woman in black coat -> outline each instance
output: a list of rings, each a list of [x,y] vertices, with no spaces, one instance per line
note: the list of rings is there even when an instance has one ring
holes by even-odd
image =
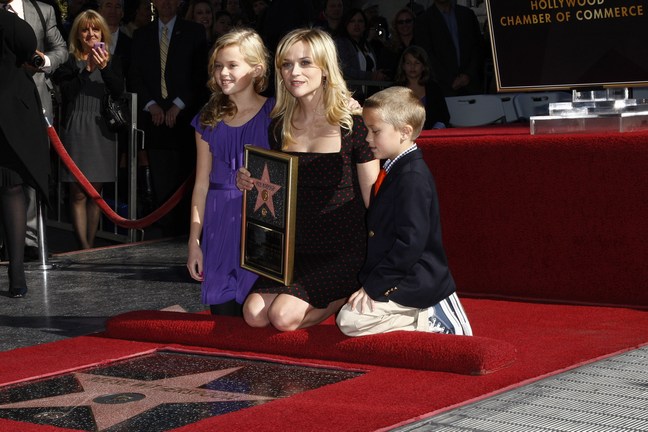
[[[35,53],[36,45],[36,37],[30,25],[13,13],[0,10],[0,99],[0,178],[0,208],[5,230],[5,241],[9,256],[9,297],[16,298],[22,297],[28,292],[24,270],[24,254],[26,223],[26,209],[23,188],[25,183],[34,187],[46,202],[49,165],[49,154],[45,121],[39,96],[33,78],[21,67],[25,62],[29,62]]]

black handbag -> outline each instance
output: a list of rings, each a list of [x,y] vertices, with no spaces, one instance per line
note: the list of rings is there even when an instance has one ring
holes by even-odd
[[[101,113],[108,126],[112,131],[117,132],[128,129],[130,126],[130,112],[128,100],[124,97],[114,98],[108,93],[104,97],[102,103],[102,111]]]

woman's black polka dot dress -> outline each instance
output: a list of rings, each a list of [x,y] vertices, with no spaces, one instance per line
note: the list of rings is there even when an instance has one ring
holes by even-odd
[[[342,133],[342,144],[340,153],[290,153],[299,156],[298,173],[295,254],[293,282],[289,287],[260,276],[252,290],[259,293],[290,294],[303,300],[317,308],[325,308],[331,302],[348,296],[361,287],[356,276],[363,263],[366,249],[365,209],[358,182],[356,164],[370,161],[374,159],[366,141],[367,130],[360,116],[353,116],[354,126],[351,134]],[[270,147],[277,150],[281,147],[271,135]]]

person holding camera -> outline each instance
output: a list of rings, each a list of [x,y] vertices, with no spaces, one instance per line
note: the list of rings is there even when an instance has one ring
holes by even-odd
[[[22,66],[33,58],[36,48],[36,38],[31,27],[16,15],[0,8],[0,78],[0,148],[0,215],[4,224],[9,260],[8,276],[9,280],[9,297],[16,298],[24,297],[28,291],[24,269],[24,256],[26,221],[26,209],[23,185],[30,185],[47,197],[49,162],[49,155],[45,120],[42,114],[41,103],[33,79]]]
[[[60,86],[63,98],[64,112],[62,140],[73,161],[88,179],[97,191],[101,192],[103,183],[116,181],[115,169],[117,150],[116,133],[111,130],[102,115],[102,104],[108,93],[114,98],[120,97],[124,90],[124,85],[119,58],[111,56],[109,50],[111,35],[106,22],[100,14],[93,10],[86,10],[77,16],[71,28],[70,39],[70,59],[54,73],[54,79]],[[72,221],[80,247],[84,250],[93,246],[101,212],[97,204],[89,198],[71,172],[62,172],[61,181],[70,183],[70,192],[69,196]]]
[[[52,93],[54,88],[49,76],[68,59],[68,55],[66,43],[57,26],[56,12],[51,5],[35,0],[0,0],[0,4],[7,10],[15,14],[29,24],[35,33],[37,42],[36,50],[31,56],[30,60],[24,63],[23,67],[31,74],[37,87],[43,109],[51,124],[55,120]],[[25,255],[27,259],[38,259],[37,201],[35,190],[28,185],[24,185],[27,205],[27,223]]]

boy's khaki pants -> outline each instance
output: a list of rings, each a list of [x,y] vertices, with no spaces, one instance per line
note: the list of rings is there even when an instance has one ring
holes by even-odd
[[[429,331],[428,312],[428,308],[422,309],[402,306],[392,301],[386,302],[374,302],[374,311],[364,310],[362,314],[355,310],[351,310],[350,304],[345,304],[338,314],[336,321],[338,326],[343,333],[348,336],[363,336],[401,330],[410,331]]]

